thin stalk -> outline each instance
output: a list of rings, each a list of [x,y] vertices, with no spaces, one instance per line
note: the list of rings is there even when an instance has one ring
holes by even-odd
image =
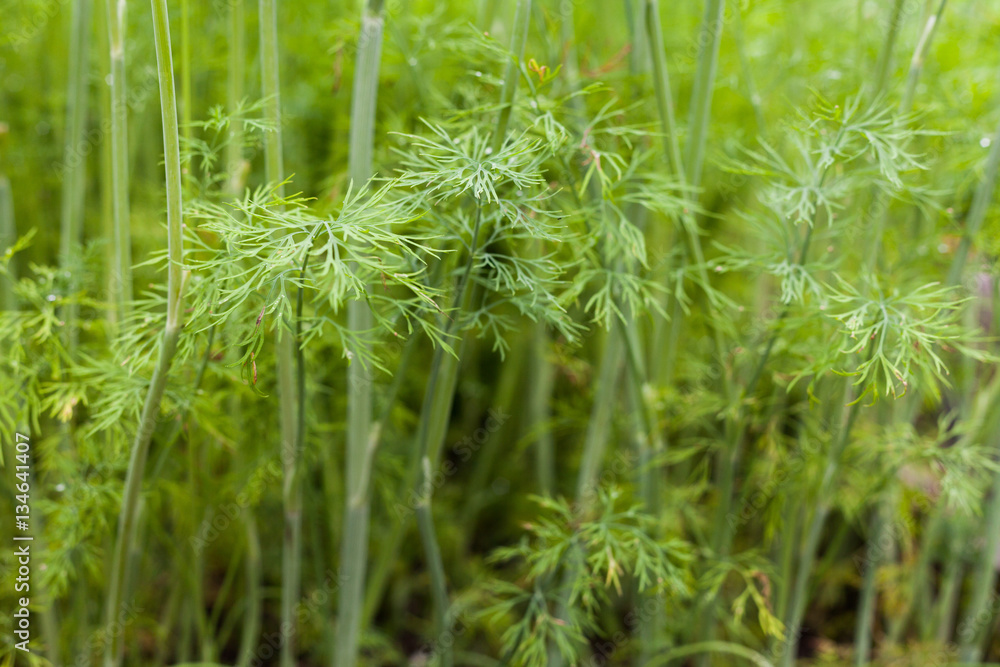
[[[440,636],[446,629],[449,599],[440,548],[437,543],[434,530],[431,503],[433,488],[432,479],[433,471],[432,464],[437,462],[446,431],[453,400],[459,362],[457,358],[439,346],[435,351],[420,420],[416,450],[419,457],[420,477],[417,488],[418,500],[415,508],[420,536],[428,569],[431,576],[431,590],[434,612],[434,636]],[[464,312],[468,306],[470,290],[467,281],[463,281],[456,301],[461,305],[458,312]],[[452,659],[451,646],[444,646],[441,655],[441,662],[446,667],[451,667]],[[470,257],[470,265],[475,257]]]
[[[254,658],[260,635],[260,617],[261,597],[260,584],[262,573],[261,547],[256,521],[252,512],[247,507],[242,516],[247,540],[246,571],[246,584],[244,618],[244,622],[239,653],[238,667],[248,667]]]
[[[111,568],[105,618],[108,630],[116,622],[122,605],[123,585],[126,578],[126,555],[135,531],[143,473],[159,411],[182,326],[183,261],[181,172],[176,99],[170,43],[169,22],[166,0],[151,0],[162,116],[167,200],[168,261],[167,305],[166,322],[157,363],[144,404],[141,417],[131,451]],[[105,667],[118,667],[121,661],[122,633],[109,632],[111,638],[106,647],[104,659]]]
[[[595,394],[584,440],[583,453],[579,469],[576,490],[576,498],[581,499],[589,494],[592,496],[606,448],[616,396],[617,379],[621,370],[624,354],[621,328],[613,327],[607,333],[599,368]]]
[[[902,20],[902,12],[906,0],[895,0],[893,7],[889,25],[876,67],[875,89],[876,94],[884,89],[888,81],[889,71],[891,65],[893,52]]]
[[[346,501],[344,507],[344,531],[341,543],[341,567],[346,580],[339,593],[337,632],[333,664],[339,667],[352,667],[356,663],[363,611],[364,589],[368,556],[371,486],[371,468],[380,433],[372,427],[372,394],[371,369],[367,369],[358,361],[348,367],[347,422]],[[368,0],[362,18],[352,102],[349,154],[349,175],[354,187],[362,187],[372,176],[374,132],[383,33],[382,0]],[[367,300],[357,299],[348,304],[348,327],[360,335],[372,329],[372,316]]]
[[[996,564],[997,556],[1000,551],[1000,471],[995,474],[991,489],[991,497],[986,507],[983,533],[985,540],[974,567],[971,578],[971,597],[960,625],[960,659],[962,663],[977,663],[981,661],[984,653],[984,643],[991,627],[995,625],[995,610],[990,609],[997,578]],[[994,429],[992,440],[996,442],[1000,433],[1000,429]]]
[[[926,610],[930,603],[930,588],[932,576],[931,568],[933,555],[940,541],[945,522],[944,502],[939,502],[933,509],[924,532],[916,562],[910,580],[911,595],[909,603],[901,614],[893,618],[890,622],[887,640],[890,645],[899,644],[913,611],[917,609]],[[920,619],[921,633],[923,628],[930,628],[930,614],[922,614]]]
[[[783,667],[792,667],[797,650],[801,626],[808,598],[808,587],[819,546],[822,531],[831,507],[830,500],[837,477],[843,452],[846,448],[851,432],[860,412],[857,402],[851,402],[847,409],[848,414],[835,442],[830,447],[824,472],[817,498],[819,502],[813,514],[799,558],[798,567],[789,605],[789,617],[786,623],[786,632],[789,640],[781,663]],[[851,400],[853,393],[849,380],[845,380],[844,397]],[[875,349],[873,344],[869,353]]]
[[[531,0],[518,0],[514,20],[514,30],[509,51],[517,55],[517,59],[509,62],[505,74],[500,103],[500,112],[496,127],[492,146],[494,154],[499,152],[503,145],[506,135],[520,76],[520,62],[523,58],[530,23],[531,9]]]
[[[12,191],[9,179],[0,171],[0,252],[4,252],[13,245],[17,238],[17,230],[14,211]],[[5,277],[0,278],[0,309],[11,311],[17,309],[17,299],[13,289],[18,279],[16,265],[16,257],[8,263],[8,271]]]
[[[421,476],[417,488],[419,500],[416,509],[419,530],[431,581],[436,635],[440,636],[446,629],[449,601],[440,549],[437,543],[432,516],[432,471],[440,456],[457,379],[459,358],[438,347],[435,352],[421,416],[417,446]],[[510,49],[517,57],[508,64],[501,94],[500,111],[492,143],[493,153],[499,152],[505,140],[520,75],[520,62],[523,58],[531,14],[531,0],[518,0]],[[470,285],[480,238],[488,236],[488,231],[481,228],[481,213],[477,211],[475,226],[465,271],[456,290],[455,304],[459,314],[467,312],[475,290]],[[446,667],[450,667],[453,661],[453,652],[450,644],[442,647],[441,662]],[[446,329],[449,334],[453,333],[456,321],[452,319]]]
[[[902,112],[907,114],[911,109],[918,81],[923,67],[924,59],[932,41],[946,5],[947,0],[941,0],[936,13],[931,15],[927,20],[911,59],[907,79],[907,83],[900,107]]]
[[[261,589],[262,569],[261,546],[254,509],[247,506],[241,515],[246,537],[246,588],[244,597],[243,622],[237,667],[248,667],[255,656],[260,636],[261,620]],[[234,114],[241,104],[245,82],[245,0],[229,0],[228,24],[227,106],[230,114]],[[231,197],[238,197],[244,185],[245,173],[243,151],[243,120],[234,120],[229,127],[229,139],[226,146],[227,190]]]
[[[301,481],[299,477],[299,464],[300,435],[298,431],[296,356],[293,323],[281,320],[276,327],[277,378],[280,409],[281,453],[283,464],[283,488],[284,524],[282,557],[281,626],[287,637],[282,645],[280,663],[282,667],[293,667],[296,662],[297,615],[295,611],[300,595],[301,559]],[[280,106],[279,58],[277,26],[277,9],[275,0],[259,0],[262,90],[265,100],[264,115],[272,129],[264,135],[265,175],[268,182],[277,188],[276,196],[282,197],[284,179]],[[290,296],[286,288],[284,298],[290,300]]]
[[[871,649],[871,636],[874,623],[875,605],[877,594],[876,577],[881,561],[880,555],[882,551],[881,545],[884,539],[889,539],[887,515],[889,508],[882,503],[876,508],[870,536],[871,541],[867,550],[867,557],[864,563],[864,567],[861,600],[857,614],[854,645],[854,666],[861,667],[869,663]]]
[[[504,359],[493,400],[493,406],[503,411],[509,410],[514,403],[514,397],[521,388],[526,352],[530,350],[530,344],[514,344]],[[498,456],[508,443],[498,432],[486,442],[478,452],[468,486],[473,489],[483,489],[487,487]],[[484,494],[475,494],[468,501],[459,519],[459,524],[467,527],[465,534],[470,540],[473,536],[475,525],[479,513],[488,501]],[[541,390],[533,385],[528,395],[528,411],[542,409],[532,401],[539,400],[544,408],[545,399],[541,398]],[[532,360],[534,364],[527,369],[529,377],[539,371],[536,360]],[[537,324],[533,331],[538,329]]]
[[[104,253],[104,274],[105,299],[107,303],[107,333],[109,341],[113,341],[119,326],[119,312],[115,292],[118,281],[115,254],[116,250],[113,206],[114,190],[112,146],[110,141],[102,141],[100,148],[100,167],[99,172],[101,237],[105,240]],[[103,19],[98,21],[97,32],[103,37],[100,41],[99,48],[101,52],[101,69],[110,76],[111,68],[111,52],[108,22],[110,0],[102,0],[106,11],[100,12]],[[109,95],[100,94],[100,116],[105,124],[112,122],[112,102],[109,83]]]
[[[127,130],[128,118],[125,46],[124,36],[126,24],[126,0],[106,0],[108,30],[109,30],[111,78],[110,90],[111,100],[111,133],[113,209],[113,229],[114,265],[111,283],[110,301],[115,304],[118,322],[125,322],[129,314],[132,296],[131,245],[129,199],[128,138]]]
[[[191,45],[191,34],[190,27],[191,7],[190,0],[181,0],[181,35],[180,39],[181,55],[180,69],[181,73],[181,105],[182,121],[181,126],[184,139],[190,141],[192,134],[193,105],[192,82]]]
[[[531,378],[527,404],[530,428],[534,429],[537,434],[535,441],[535,473],[539,491],[542,495],[551,496],[555,493],[555,457],[554,444],[550,425],[551,415],[551,402],[555,373],[555,369],[548,358],[549,335],[543,326],[537,324],[533,328],[531,344],[531,354],[534,360],[529,369]]]
[[[993,198],[993,193],[1000,170],[1000,124],[993,137],[982,180],[976,190],[972,204],[970,208],[961,240],[950,268],[947,279],[949,286],[958,284],[964,271],[973,240],[978,233],[986,216],[987,211]]]
[[[228,40],[229,50],[228,54],[227,103],[229,113],[233,115],[240,105],[244,94],[245,72],[245,11],[244,0],[229,0]],[[226,146],[226,163],[229,179],[227,188],[231,196],[238,196],[243,187],[243,134],[243,122],[237,119],[229,127],[229,140]]]
[[[62,271],[69,275],[72,282],[76,280],[83,231],[86,163],[83,153],[87,110],[90,14],[91,0],[74,0],[72,7],[66,110],[64,154],[61,169],[62,180],[60,250],[60,264]],[[73,303],[66,307],[66,340],[71,353],[75,346],[78,333],[77,318],[78,307]],[[71,283],[71,291],[75,291],[75,283]]]
[[[948,541],[944,572],[941,579],[940,588],[934,620],[935,639],[942,644],[948,642],[955,624],[955,619],[962,590],[962,582],[966,565],[964,554],[966,546],[967,532],[965,523],[957,522],[948,525]]]
[[[722,30],[725,0],[706,0],[703,19],[698,39],[700,45],[695,79],[689,116],[690,139],[685,158],[688,184],[695,189],[700,186],[708,129],[711,117],[711,110]],[[654,28],[659,32],[659,24]]]
[[[755,119],[760,136],[766,135],[766,124],[762,107],[762,101],[754,80],[750,60],[746,50],[745,33],[743,23],[741,5],[733,8],[734,18],[734,34],[748,100],[754,112]]]

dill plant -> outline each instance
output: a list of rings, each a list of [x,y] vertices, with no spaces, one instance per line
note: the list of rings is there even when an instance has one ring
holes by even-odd
[[[51,658],[103,654],[107,664],[258,662],[268,650],[283,662],[482,664],[673,664],[698,658],[720,664],[882,663],[939,649],[968,664],[988,658],[996,541],[974,538],[998,524],[994,341],[976,330],[995,328],[991,234],[1000,140],[978,126],[994,122],[993,86],[955,45],[984,51],[983,3],[831,3],[798,13],[786,5],[633,1],[588,12],[576,3],[381,5],[319,11],[260,2],[260,87],[246,84],[254,44],[242,34],[255,17],[238,1],[215,14],[182,2],[178,124],[164,3],[154,3],[154,37],[125,31],[123,1],[105,7],[112,77],[106,171],[81,161],[63,177],[66,235],[36,234],[53,180],[25,178],[25,166],[58,161],[92,122],[67,116],[64,147],[57,147],[20,109],[42,109],[11,85],[13,132],[2,156],[0,186],[0,424],[37,435],[42,606],[41,640]],[[158,55],[167,181],[167,250],[159,248],[158,115],[135,106],[127,133],[124,45],[130,74],[150,49]],[[104,240],[90,231],[94,203],[68,208],[99,176],[114,229]],[[105,293],[94,277],[133,271],[136,292]],[[112,641],[94,640],[135,603],[144,607]],[[26,65],[38,46],[21,30],[8,61]],[[834,19],[857,11],[856,49]],[[108,597],[98,619],[85,601],[102,589]],[[501,426],[485,428],[490,408],[512,413]],[[38,134],[39,153],[25,151],[25,128]],[[71,261],[59,246],[84,232]],[[154,593],[153,576],[172,584],[165,600]],[[85,79],[76,73],[73,98],[84,103]],[[151,259],[131,267],[126,250],[135,249]],[[483,429],[475,448],[451,447]],[[350,17],[330,30],[320,24],[334,14]],[[89,49],[71,39],[59,57]],[[265,643],[285,626],[281,650]],[[15,26],[34,7],[11,9]],[[219,517],[234,526],[205,535]],[[202,76],[221,62],[227,77]],[[807,628],[830,640],[807,642]]]

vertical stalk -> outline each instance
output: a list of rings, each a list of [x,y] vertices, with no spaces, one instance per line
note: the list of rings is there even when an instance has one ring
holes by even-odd
[[[615,405],[617,379],[620,373],[624,356],[624,348],[621,329],[615,325],[607,333],[598,373],[596,388],[584,441],[583,454],[579,469],[575,496],[580,499],[587,495],[593,495],[594,486],[599,475],[599,468],[604,456],[611,424],[611,418]]]
[[[62,179],[60,253],[60,265],[63,271],[69,273],[73,292],[83,230],[85,182],[84,132],[87,114],[89,36],[91,0],[74,0],[72,7],[65,128],[65,141],[61,173]],[[75,346],[78,333],[77,318],[78,306],[70,304],[65,315],[67,343],[71,352]]]
[[[964,552],[967,545],[968,527],[965,522],[955,522],[947,526],[947,541],[944,571],[941,576],[940,589],[933,619],[926,617],[929,627],[922,628],[924,640],[934,639],[943,645],[951,637],[957,610],[962,591],[962,583],[966,565]]]
[[[4,173],[0,170],[0,252],[4,252],[17,240],[17,232],[15,219],[11,186],[9,180]],[[8,274],[0,279],[0,310],[16,310],[17,300],[14,291],[14,286],[17,280],[16,258],[12,258],[8,265]]]
[[[255,518],[250,508],[246,508],[242,516],[247,540],[246,569],[246,585],[244,621],[239,654],[238,667],[249,667],[254,658],[260,633],[260,613],[261,601],[260,586],[262,562],[260,541]]]
[[[887,83],[892,59],[893,51],[902,19],[902,12],[905,0],[895,0],[885,40],[877,62],[876,70],[875,87],[876,95],[884,90]]]
[[[853,402],[846,408],[847,415],[837,437],[830,447],[823,476],[817,496],[818,504],[814,511],[806,535],[806,540],[801,549],[794,585],[791,590],[791,595],[786,623],[787,642],[781,663],[782,667],[792,667],[797,650],[801,626],[808,600],[808,586],[818,550],[823,528],[831,507],[830,500],[839,471],[842,455],[849,441],[850,434],[859,414],[858,402]],[[853,398],[852,385],[845,378],[844,385],[844,397],[848,402]],[[874,346],[870,346],[870,353],[874,350]]]
[[[439,459],[456,384],[460,359],[438,347],[435,351],[421,415],[418,437],[420,480],[417,486],[418,503],[416,509],[419,530],[431,581],[436,634],[440,636],[446,629],[449,601],[443,564],[433,525],[432,502],[432,479],[433,467]],[[520,62],[523,58],[531,14],[531,0],[518,0],[510,49],[517,57],[507,65],[501,96],[500,112],[492,143],[493,153],[499,152],[505,140],[520,75]],[[477,211],[475,229],[465,270],[456,291],[455,303],[460,314],[468,311],[474,290],[471,285],[480,235],[481,214]],[[442,646],[441,661],[444,667],[451,667],[453,660],[452,645]],[[454,331],[454,319],[447,326],[448,334]]]
[[[936,13],[929,16],[915,49],[910,63],[905,91],[900,106],[902,112],[906,113],[911,110],[914,95],[916,91],[917,83],[923,67],[924,59],[932,41],[946,4],[947,0],[941,0]]]
[[[246,585],[243,624],[237,667],[249,667],[255,653],[260,634],[262,564],[261,559],[261,548],[254,507],[246,507],[241,516],[246,536],[247,548],[245,567],[246,571]],[[229,0],[228,26],[227,105],[230,114],[234,114],[241,104],[245,80],[245,0]],[[244,170],[243,149],[243,120],[234,120],[229,129],[229,139],[226,146],[227,190],[231,197],[238,197],[243,187]],[[231,405],[232,414],[238,414],[238,406],[234,400]]]
[[[281,648],[281,667],[295,666],[297,626],[295,607],[299,601],[301,568],[301,488],[298,465],[300,439],[297,410],[295,352],[297,342],[293,338],[294,325],[282,317],[276,327],[276,342],[278,389],[280,409],[281,451],[283,466],[283,489],[284,523],[282,556],[281,627],[287,638]],[[265,134],[265,176],[268,182],[277,188],[275,196],[283,197],[283,168],[277,22],[277,9],[275,0],[259,0],[262,91],[265,98],[264,109],[265,117],[272,129]],[[288,290],[283,288],[283,298],[290,301]]]
[[[551,400],[555,373],[555,369],[548,358],[549,335],[543,325],[537,323],[533,328],[531,343],[531,354],[534,360],[529,369],[530,385],[527,406],[530,427],[537,433],[535,440],[535,462],[536,480],[540,493],[545,496],[552,496],[555,492],[555,457],[554,444],[550,425],[551,413]]]
[[[871,636],[874,623],[875,605],[877,595],[876,580],[877,571],[881,561],[880,554],[883,541],[890,538],[887,528],[889,523],[888,518],[889,508],[886,503],[880,503],[875,509],[867,551],[867,558],[864,564],[862,592],[856,621],[854,663],[855,667],[862,667],[869,662],[871,650]]]
[[[696,188],[700,185],[708,128],[711,117],[711,110],[723,23],[725,0],[706,0],[703,19],[698,39],[700,45],[695,79],[689,116],[690,140],[685,160],[688,168],[687,179],[690,186]]]
[[[990,609],[991,603],[997,579],[996,562],[1000,547],[1000,473],[996,473],[991,488],[991,497],[986,507],[983,531],[984,543],[975,563],[971,578],[971,596],[960,624],[960,659],[962,663],[978,663],[982,661],[985,640],[996,621],[995,611]],[[1000,429],[993,428],[992,439],[996,442],[1000,433]]]
[[[191,57],[191,44],[190,21],[191,9],[190,0],[181,0],[181,36],[180,40],[181,54],[180,68],[181,72],[181,90],[182,130],[185,140],[190,140],[192,130],[193,106]]]
[[[1000,170],[1000,124],[993,137],[982,180],[976,190],[972,204],[967,218],[963,235],[950,268],[947,280],[950,285],[958,284],[961,280],[972,244],[981,227],[993,197],[993,193]]]
[[[245,11],[244,0],[229,0],[229,14],[228,37],[229,51],[228,55],[227,104],[229,113],[233,115],[240,106],[244,93],[245,65]],[[231,196],[238,196],[243,187],[243,124],[241,120],[234,120],[229,129],[229,140],[226,146],[226,166],[229,179],[227,188]]]
[[[107,20],[110,41],[111,89],[111,131],[113,210],[113,242],[115,263],[112,272],[110,300],[115,304],[118,321],[123,323],[129,315],[129,304],[132,298],[131,247],[129,200],[128,148],[127,122],[128,114],[125,48],[124,37],[126,22],[126,0],[106,0]]]
[[[333,665],[340,667],[352,667],[356,663],[361,625],[368,550],[371,485],[371,468],[379,434],[372,426],[372,371],[359,362],[352,362],[348,367],[347,409],[346,501],[344,507],[344,529],[341,545],[341,567],[346,580],[339,592],[337,632]],[[374,131],[383,31],[382,0],[368,0],[362,18],[352,99],[349,154],[349,176],[355,188],[363,187],[372,176]],[[348,327],[361,337],[372,328],[372,316],[366,299],[355,299],[348,304]]]
[[[169,22],[166,0],[151,0],[162,116],[167,203],[168,259],[167,309],[165,326],[157,363],[144,404],[140,421],[131,451],[111,568],[105,618],[110,639],[106,647],[104,661],[106,667],[118,667],[121,661],[122,633],[110,632],[120,612],[126,575],[126,555],[135,531],[143,473],[160,406],[182,325],[183,258],[181,173],[176,99],[170,43]]]

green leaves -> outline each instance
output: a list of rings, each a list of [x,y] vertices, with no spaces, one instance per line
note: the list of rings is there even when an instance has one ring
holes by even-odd
[[[959,348],[975,358],[984,359],[988,356],[969,347],[977,338],[958,323],[961,304],[966,300],[955,297],[955,290],[932,283],[904,292],[897,287],[885,292],[875,285],[867,289],[860,289],[839,278],[839,288],[829,287],[830,315],[843,325],[842,355],[857,355],[865,360],[846,373],[856,377],[854,385],[859,388],[857,402],[868,394],[875,401],[880,395],[899,396],[905,394],[911,382],[918,382],[923,390],[938,396],[940,385],[948,386],[948,373],[942,354],[948,348]]]
[[[584,632],[593,625],[603,605],[610,604],[613,595],[622,596],[630,585],[674,600],[690,596],[692,581],[687,568],[693,557],[690,546],[682,540],[674,538],[659,541],[651,537],[654,518],[635,507],[619,508],[620,490],[599,489],[593,513],[563,501],[547,498],[533,498],[544,513],[524,526],[527,535],[517,546],[497,548],[489,558],[492,563],[515,561],[523,563],[525,588],[497,581],[489,585],[495,600],[483,613],[491,617],[516,614],[514,624],[504,633],[504,649],[519,664],[530,664],[533,656],[544,655],[545,641],[553,641],[568,661],[577,659]],[[567,615],[555,615],[551,608],[557,602]]]

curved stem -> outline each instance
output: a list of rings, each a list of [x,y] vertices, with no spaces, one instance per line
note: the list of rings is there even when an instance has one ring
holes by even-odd
[[[183,249],[182,242],[182,204],[180,159],[176,99],[170,43],[169,24],[166,0],[151,0],[162,115],[167,201],[168,256],[167,315],[157,363],[144,404],[140,421],[131,452],[112,563],[105,618],[108,629],[116,622],[122,603],[122,588],[125,576],[127,550],[135,530],[143,473],[162,398],[181,330]],[[122,633],[110,633],[111,637],[105,652],[105,667],[117,667],[121,662]]]

